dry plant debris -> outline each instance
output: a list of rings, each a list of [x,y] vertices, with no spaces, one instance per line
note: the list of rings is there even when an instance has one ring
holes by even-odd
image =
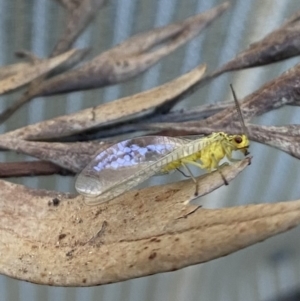
[[[185,206],[186,199],[192,199],[195,189],[193,181],[187,180],[182,182],[129,192],[108,203],[92,207],[84,205],[80,196],[73,196],[49,191],[33,190],[22,186],[0,181],[1,197],[1,230],[2,242],[0,246],[1,255],[0,267],[1,273],[36,283],[69,286],[89,286],[115,282],[160,272],[171,271],[193,264],[207,261],[228,254],[296,226],[300,219],[300,201],[284,203],[251,205],[224,209],[208,210],[195,205]],[[200,196],[223,185],[223,180],[218,172],[204,175],[200,180]],[[224,176],[230,181],[249,164],[249,158],[223,169]]]
[[[35,97],[82,90],[98,88],[123,82],[132,78],[147,70],[153,65],[172,52],[196,36],[214,20],[224,12],[228,7],[230,3],[226,2],[205,13],[199,14],[177,24],[173,24],[144,33],[135,36],[85,63],[80,67],[62,73],[49,78],[42,77],[32,82],[22,97],[13,104],[0,115],[0,121],[4,122],[8,118],[18,109],[23,105]],[[71,46],[73,41],[65,41],[72,35],[75,39],[78,33],[83,29],[75,28],[71,24],[79,22],[77,25],[84,24],[88,25],[86,21],[73,20],[72,15],[66,26],[66,31],[74,30],[74,35],[69,33],[64,35],[55,48],[54,53],[61,53],[60,49],[67,49],[66,45]],[[85,0],[77,7],[73,17],[78,17],[93,12],[92,3],[98,3],[97,7],[100,8],[104,1]],[[158,49],[152,49],[160,45]],[[66,46],[62,46],[65,42]]]
[[[0,225],[1,244],[0,273],[16,278],[37,283],[61,286],[89,286],[115,282],[151,274],[179,269],[189,265],[205,262],[236,251],[297,226],[300,222],[300,200],[274,204],[261,204],[211,210],[194,205],[185,205],[193,196],[195,187],[193,181],[189,180],[173,184],[131,191],[107,203],[92,207],[84,205],[82,197],[48,191],[31,189],[0,180]],[[240,130],[236,119],[236,111],[229,102],[202,106],[195,109],[169,112],[174,105],[224,72],[273,63],[299,54],[299,11],[282,26],[238,55],[232,60],[214,72],[204,76],[206,65],[201,65],[165,84],[150,90],[81,111],[17,129],[0,135],[0,148],[29,155],[39,159],[33,163],[23,162],[0,163],[0,177],[53,174],[74,174],[83,168],[98,151],[107,147],[114,141],[102,142],[84,141],[89,140],[90,134],[99,137],[112,137],[133,131],[137,136],[141,130],[153,133],[163,132],[171,134],[206,134],[215,131],[226,131],[234,133]],[[0,115],[2,123],[20,107],[38,95],[50,95],[103,87],[128,80],[136,76],[196,36],[229,7],[228,2],[201,14],[189,18],[184,21],[136,35],[78,67],[72,68],[82,61],[88,50],[71,50],[72,44],[105,4],[104,0],[86,0],[82,1],[60,0],[60,4],[67,10],[66,26],[49,59],[41,59],[28,52],[20,53],[29,61],[0,68],[1,93],[7,93],[27,84],[24,94]],[[286,105],[299,105],[299,64],[263,86],[241,101],[241,108],[248,122],[254,117]],[[300,159],[299,147],[300,135],[299,125],[273,126],[268,127],[248,124],[251,139],[277,148]],[[200,177],[200,195],[204,195],[223,185],[223,180],[217,171]],[[222,168],[226,180],[231,181],[250,164],[250,158]]]

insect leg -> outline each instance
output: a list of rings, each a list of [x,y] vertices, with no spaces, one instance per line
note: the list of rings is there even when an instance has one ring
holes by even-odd
[[[215,167],[220,174],[223,180],[225,185],[228,185],[228,182],[222,173],[219,164],[218,166],[218,161],[216,159],[213,153],[212,152],[211,156],[213,163],[212,165],[215,166]],[[205,168],[202,165],[196,162],[190,160],[182,159],[181,160],[182,164],[185,163],[194,165],[202,169]],[[226,165],[225,163],[224,165]]]
[[[194,195],[197,196],[198,194],[198,182],[193,175],[193,174],[189,168],[185,163],[190,163],[190,161],[186,160],[185,161],[187,162],[183,162],[181,161],[182,164],[186,169],[190,175],[193,180],[195,184],[195,189],[196,187]],[[191,162],[193,162],[192,160]]]
[[[181,173],[184,177],[189,178],[191,177],[187,175],[183,172],[183,171],[178,168],[176,168],[177,171]]]
[[[213,160],[215,164],[213,165],[215,165],[217,170],[220,174],[225,185],[228,185],[228,182],[223,174],[222,174],[220,166],[219,166],[217,161],[213,153],[211,154],[212,160]]]

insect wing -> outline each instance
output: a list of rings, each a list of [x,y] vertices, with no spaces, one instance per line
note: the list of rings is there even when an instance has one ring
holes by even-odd
[[[153,170],[148,169],[148,168],[177,148],[188,142],[184,139],[159,136],[148,136],[135,138],[120,142],[99,153],[82,171],[77,178],[75,186],[76,190],[81,194],[91,198],[98,196],[103,194],[103,200],[87,199],[87,203],[95,203],[103,202],[118,195],[142,182],[153,175],[156,171],[160,171],[158,166]]]

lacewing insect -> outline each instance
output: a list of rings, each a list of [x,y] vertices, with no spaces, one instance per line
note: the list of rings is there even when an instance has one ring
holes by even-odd
[[[187,165],[194,165],[209,172],[216,170],[220,170],[220,162],[225,156],[230,162],[239,161],[232,158],[232,152],[238,150],[242,152],[246,157],[248,153],[249,141],[247,136],[247,132],[242,115],[234,90],[231,85],[231,87],[237,109],[244,133],[240,135],[232,135],[222,132],[213,133],[209,136],[194,140],[190,139],[161,136],[148,136],[129,139],[115,144],[97,154],[94,158],[81,172],[76,179],[75,188],[84,198],[87,205],[96,205],[110,200],[118,196],[143,182],[155,174],[166,173],[184,166],[196,184],[196,191],[195,195],[197,195],[197,182]],[[225,185],[226,181],[223,177]]]

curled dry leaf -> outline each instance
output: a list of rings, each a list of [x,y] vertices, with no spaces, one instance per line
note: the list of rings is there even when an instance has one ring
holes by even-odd
[[[75,9],[79,6],[80,0],[56,0],[56,2],[60,3],[65,9],[70,10],[70,11]]]
[[[69,16],[67,22],[65,31],[52,52],[51,57],[54,57],[62,53],[70,48],[72,44],[84,29],[93,19],[97,11],[106,0],[85,0],[80,2],[68,1],[61,1],[61,4],[65,6],[69,12]],[[8,118],[23,105],[28,102],[37,95],[41,85],[44,81],[48,72],[45,72],[36,77],[30,79],[31,83],[23,96],[16,101],[8,108],[0,114],[0,122],[4,122]],[[68,60],[61,65],[61,68],[55,69],[56,73],[61,73],[72,67],[82,60],[87,53],[87,49],[79,50]],[[53,72],[51,76],[55,75]]]
[[[254,125],[250,125],[250,128],[252,132],[256,132],[258,133],[260,131],[264,132],[266,135],[283,135],[287,137],[291,137],[296,140],[298,140],[300,137],[300,125],[296,124],[289,124],[291,125],[281,126],[268,126]]]
[[[0,123],[4,122],[7,118],[8,118],[17,110],[23,105],[28,102],[34,97],[36,89],[46,76],[51,70],[47,70],[47,71],[40,76],[39,76],[31,82],[26,92],[17,100],[0,114]],[[57,67],[54,68],[53,73],[56,72],[61,72],[66,69],[71,67],[75,64],[76,64],[87,54],[88,50],[89,49],[84,49],[80,50],[70,50],[71,52],[74,51],[74,53],[65,60]],[[39,60],[39,61],[33,64],[34,65],[39,64],[41,60]],[[33,60],[33,54],[29,54]],[[49,60],[55,60],[56,57],[53,58]],[[24,75],[27,76],[27,74]],[[62,56],[64,55],[63,53]]]
[[[21,177],[30,176],[53,175],[62,175],[64,176],[69,175],[73,175],[74,173],[70,171],[60,167],[50,162],[42,161],[26,161],[22,162],[16,162],[0,163],[0,178]]]
[[[22,50],[19,50],[15,52],[15,56],[20,58],[25,59],[34,64],[34,63],[38,63],[41,59],[36,55],[30,51],[29,51],[25,49],[20,49]]]
[[[138,134],[138,130],[143,131],[142,133],[145,134],[145,132],[152,128],[153,123],[154,125],[154,130],[157,124],[162,123],[162,129],[164,129],[164,125],[169,123],[173,124],[175,122],[177,123],[194,120],[199,120],[207,118],[227,108],[234,106],[234,102],[225,102],[223,103],[211,104],[207,104],[199,106],[194,107],[190,109],[183,109],[175,111],[172,111],[166,114],[160,114],[157,111],[155,115],[144,118],[135,122],[120,124],[117,126],[111,126],[104,129],[100,128],[96,130],[82,134],[71,136],[73,137],[68,137],[68,141],[77,141],[79,138],[82,142],[82,138],[87,141],[93,139],[99,139],[118,136],[134,132]],[[176,133],[176,136],[181,135],[186,135],[186,130],[184,130],[184,134],[180,134]],[[150,127],[144,126],[149,123]],[[166,136],[174,136],[169,134]],[[194,132],[198,133],[197,131]]]
[[[65,29],[61,37],[57,43],[52,53],[52,56],[59,54],[69,49],[78,37],[92,20],[93,20],[98,11],[104,4],[107,0],[84,0],[75,2],[73,1],[61,1],[61,3],[67,10],[67,17]]]
[[[196,36],[215,19],[229,7],[229,2],[224,3],[204,13],[189,18],[181,23],[173,24],[160,28],[155,29],[146,33],[136,35],[119,45],[103,53],[97,57],[78,68],[52,78],[42,83],[36,92],[36,96],[43,96],[101,87],[118,83],[129,79],[136,76],[149,68],[164,57]],[[159,46],[156,50],[152,48]]]
[[[227,108],[234,106],[234,102],[223,102],[225,103],[207,104],[194,107],[190,109],[181,109],[162,114],[159,113],[160,109],[157,110],[154,115],[146,116],[144,118],[138,119],[129,123],[126,122],[118,124],[117,126],[113,124],[104,128],[100,128],[63,138],[57,140],[66,142],[81,141],[87,141],[91,140],[115,137],[133,132],[138,135],[145,135],[151,128],[155,129],[157,124],[159,129],[164,129],[164,125],[172,124],[175,122],[180,124],[180,122],[205,119]],[[182,135],[186,135],[187,130],[183,130],[184,134],[180,134]],[[144,125],[150,123],[150,127]],[[176,136],[181,135],[177,132]],[[174,135],[168,134],[169,137]],[[200,131],[195,131],[193,132],[197,133]]]
[[[257,42],[250,45],[249,48],[243,51],[232,60],[227,63],[214,73],[219,74],[224,72],[236,70],[268,64],[283,60],[300,54],[300,11],[299,11],[291,17],[286,23],[278,29],[272,32],[260,41]]]
[[[249,120],[254,117],[261,115],[272,110],[277,109],[285,105],[299,102],[300,98],[300,84],[299,80],[300,72],[300,63],[282,74],[278,77],[270,81],[254,92],[243,99],[239,101],[243,116],[245,120]],[[229,126],[238,119],[236,107],[233,104],[232,107],[227,108],[211,116],[204,120],[196,121],[191,121],[174,124],[175,123],[168,123],[143,125],[143,128],[154,129],[181,131],[197,133],[207,133],[207,129],[223,129]]]
[[[265,84],[260,88],[240,101],[240,105],[243,115],[246,120],[250,120],[252,118],[263,114],[269,111],[279,108],[284,105],[292,103],[300,99],[300,84],[299,80],[300,72],[300,63],[274,79]],[[232,107],[224,110],[206,119],[199,122],[197,126],[217,126],[215,127],[227,126],[234,120],[233,116],[237,115],[236,107]],[[193,127],[197,124],[193,123]]]
[[[300,159],[300,125],[274,126],[269,126],[251,125],[250,127],[251,139],[258,142],[274,147],[283,151],[287,153],[296,158]]]
[[[131,96],[127,97],[108,103],[100,105],[96,107],[90,108],[68,115],[62,116],[35,124],[27,126],[17,130],[2,135],[1,139],[5,137],[8,138],[16,137],[29,140],[33,140],[55,138],[72,135],[89,129],[106,125],[124,120],[138,115],[145,114],[150,111],[171,101],[177,100],[185,95],[191,87],[201,80],[204,74],[206,67],[202,65],[174,80],[156,88]]]
[[[0,71],[0,80],[2,80],[8,77],[12,76],[21,72],[25,72],[23,71],[30,66],[32,66],[32,62],[20,62],[22,63],[18,63],[5,66],[1,66]]]
[[[250,205],[223,209],[209,210],[193,205],[185,205],[185,202],[193,197],[195,187],[191,179],[174,184],[152,187],[127,193],[110,202],[91,207],[84,205],[81,198],[55,192],[29,189],[23,186],[0,181],[0,210],[1,214],[0,225],[1,239],[0,250],[3,255],[0,264],[0,272],[12,277],[32,282],[60,286],[89,286],[115,282],[156,273],[176,270],[190,265],[208,261],[231,253],[290,229],[300,223],[300,201],[271,204]],[[202,195],[224,184],[219,172],[204,175],[199,181]],[[231,179],[250,163],[246,159],[233,165],[224,167],[222,171],[227,179]]]
[[[198,106],[191,108],[184,109],[172,111],[167,114],[164,114],[151,117],[146,121],[149,122],[182,122],[192,120],[198,120],[207,118],[227,108],[230,108],[234,106],[234,102],[219,102],[221,103],[210,104],[206,104],[199,106]]]
[[[90,51],[90,48],[85,48],[81,49],[77,49],[76,53],[66,61],[52,71],[49,75],[49,77],[54,76],[61,73],[66,71],[67,70],[71,69],[82,61],[87,55]],[[38,78],[34,81],[31,83],[33,84],[31,89],[33,90],[31,93],[30,91],[30,96],[35,94],[34,90],[36,89],[32,87],[36,87],[38,84],[38,82],[42,82],[46,77],[46,75],[43,76],[45,77]]]
[[[29,91],[33,89],[32,86],[34,86],[43,81],[46,76],[50,77],[65,71],[72,68],[80,62],[81,62],[83,58],[87,55],[90,50],[89,48],[84,48],[82,49],[76,49],[76,52],[69,58],[64,62],[61,64],[48,74],[43,74],[42,76],[31,82],[31,84],[28,89]],[[16,52],[15,51],[15,55],[21,58],[26,59],[32,63],[38,63],[41,59],[38,57],[33,53],[26,50],[20,50]],[[35,94],[32,92],[26,92],[30,94]]]
[[[67,52],[52,58],[48,59],[42,59],[33,63],[23,63],[5,67],[1,75],[1,70],[0,73],[1,78],[0,83],[0,94],[6,93],[20,87],[28,83],[38,77],[52,70],[72,57],[77,52],[76,48]]]
[[[271,204],[252,205],[213,210],[184,205],[185,201],[191,198],[194,192],[194,185],[191,180],[169,185],[129,192],[115,200],[99,206],[89,207],[84,205],[80,197],[73,198],[69,195],[46,191],[28,189],[23,186],[0,181],[1,216],[0,223],[1,240],[0,250],[3,257],[0,263],[0,273],[16,278],[37,283],[61,286],[89,286],[115,282],[156,273],[176,270],[190,265],[208,261],[229,254],[292,228],[300,223],[300,201]],[[200,189],[217,187],[216,181],[223,182],[218,172],[202,177]],[[233,176],[237,169],[241,169],[249,163],[245,160],[223,170],[226,177]]]
[[[163,57],[170,53],[198,34],[227,8],[229,4],[227,2],[207,12],[188,19],[182,23],[169,25],[163,28],[156,29],[147,33],[138,35],[130,39],[97,57],[79,68],[53,77],[47,80],[43,76],[32,82],[27,92],[0,115],[0,122],[3,122],[11,116],[16,110],[36,96],[47,95],[94,88],[98,88],[108,84],[114,84],[128,79],[144,71],[157,62]],[[92,5],[90,0],[86,0],[79,5],[79,2],[73,3],[74,13],[71,17],[68,30],[72,31],[66,39],[65,35],[55,48],[54,53],[58,53],[72,41],[83,28],[89,18],[89,13],[93,14],[93,6],[100,8],[101,0],[95,0]],[[148,52],[146,51],[165,42],[165,45],[156,50]],[[66,6],[71,9],[69,4]]]
[[[29,141],[18,139],[0,139],[0,148],[12,150],[21,153],[26,154],[39,159],[49,161],[59,166],[75,173],[76,173],[83,169],[91,160],[94,157],[95,153],[105,149],[111,145],[111,143],[105,142],[88,142],[66,143],[37,142],[33,141]]]

